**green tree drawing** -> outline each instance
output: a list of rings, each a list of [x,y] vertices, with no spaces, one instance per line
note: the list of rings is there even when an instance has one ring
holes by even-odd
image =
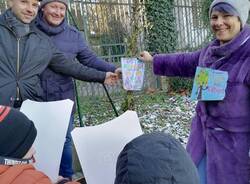
[[[198,95],[197,99],[200,100],[202,99],[202,95],[204,90],[208,89],[208,71],[206,69],[202,69],[197,75],[195,81],[196,85],[197,83],[198,88],[196,94],[198,93]]]

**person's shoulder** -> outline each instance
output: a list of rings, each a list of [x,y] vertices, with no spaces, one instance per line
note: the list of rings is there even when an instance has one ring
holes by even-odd
[[[80,42],[82,42],[83,36],[82,32],[76,28],[77,27],[71,25],[67,25],[66,30],[65,28],[66,33],[65,33],[67,36],[68,37],[73,41]]]
[[[29,164],[24,164],[22,165],[16,165],[8,167],[8,173],[12,173],[7,176],[6,177],[10,178],[17,183],[27,183],[27,181],[30,181],[30,183],[39,183],[37,182],[44,184],[52,184],[51,180],[45,174],[41,172],[36,170],[33,165]],[[5,169],[6,171],[7,173],[7,169]],[[1,179],[0,181],[1,183]]]
[[[67,26],[69,30],[70,30],[77,33],[80,32],[77,28],[78,27],[76,27],[72,25],[67,24],[69,25]]]
[[[35,183],[37,182],[45,184],[52,184],[52,183],[48,176],[46,176],[43,172],[36,170],[34,166],[29,164],[29,165],[24,166],[24,171],[21,178],[20,177],[20,181],[22,178],[23,182],[21,183],[25,183],[26,178],[30,180],[31,180],[30,176],[32,176],[33,182]]]
[[[50,38],[42,31],[38,28],[37,27],[34,22],[33,24],[32,22],[31,27],[32,31],[33,31],[39,36],[47,40],[48,39]]]
[[[250,55],[250,48],[249,50],[250,44],[250,27],[249,25],[245,25],[244,30],[244,37],[242,39],[242,43],[240,44],[244,46],[242,47],[244,51],[245,51],[249,54],[247,55]]]
[[[78,35],[79,33],[80,35],[80,31],[74,26],[67,24],[66,29],[69,33]]]
[[[43,40],[41,41],[45,42],[50,45],[51,43],[52,45],[52,41],[49,36],[38,28],[36,28],[38,27],[34,24],[31,25],[32,31],[34,31],[36,34],[38,38],[39,36],[40,40]]]
[[[217,45],[218,45],[218,40],[216,38],[212,38],[212,40],[206,44],[201,48],[199,49],[201,53],[205,53],[208,49]]]

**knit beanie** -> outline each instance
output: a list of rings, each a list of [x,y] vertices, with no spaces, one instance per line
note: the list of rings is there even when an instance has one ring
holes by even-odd
[[[27,118],[23,113],[16,109],[5,106],[0,106],[0,156],[6,157],[10,157],[20,159],[24,157],[31,147],[36,137],[37,133],[37,131],[32,121]]]
[[[45,6],[47,4],[53,2],[60,2],[66,5],[67,8],[68,6],[68,0],[41,0],[40,7],[41,8]]]
[[[235,16],[240,17],[239,13],[234,9],[236,8],[234,8],[230,5],[226,3],[220,3],[216,5],[215,5],[212,10],[213,11],[211,12],[216,11],[224,13],[228,13],[227,14]]]
[[[209,11],[209,17],[211,17],[211,13],[212,13],[214,7],[219,4],[222,3],[228,4],[233,7],[239,16],[243,28],[246,23],[249,15],[250,5],[250,4],[249,0],[215,0],[211,3]]]
[[[116,173],[115,184],[158,184],[199,184],[199,180],[197,170],[195,166],[190,157],[180,142],[170,135],[163,133],[152,133],[150,134],[145,134],[138,137],[133,140],[126,145],[119,155],[117,162],[116,169]]]

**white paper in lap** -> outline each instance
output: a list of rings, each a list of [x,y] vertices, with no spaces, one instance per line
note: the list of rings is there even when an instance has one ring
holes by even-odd
[[[125,145],[133,139],[143,133],[136,112],[128,111],[123,114],[115,119],[103,124],[91,127],[75,128],[71,133],[84,174],[85,177],[88,184],[114,184],[116,162],[119,154]]]
[[[73,105],[73,101],[69,100],[56,101],[52,102],[37,102],[29,100],[24,101],[20,110],[29,118],[33,121],[37,130],[37,137],[34,144],[36,151],[35,157],[36,159],[35,167],[49,176],[52,181],[56,181],[58,177],[59,169],[63,147],[68,126]]]

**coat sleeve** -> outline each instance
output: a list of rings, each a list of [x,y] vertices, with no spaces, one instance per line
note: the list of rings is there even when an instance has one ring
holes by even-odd
[[[201,51],[198,51],[194,52],[186,53],[166,54],[159,54],[154,56],[153,59],[153,70],[156,75],[170,76],[189,77],[194,77],[195,73],[197,67],[199,62],[199,58]]]
[[[49,66],[53,71],[67,75],[79,80],[90,82],[98,82],[103,83],[105,79],[106,75],[106,72],[100,71],[97,70],[83,65],[77,61],[75,60],[67,60],[63,53],[61,53],[52,43],[51,45],[52,57],[50,61]]]
[[[79,52],[77,53],[77,57],[78,61],[84,65],[89,67],[94,68],[101,71],[109,71],[114,72],[116,68],[117,67],[113,64],[107,62],[97,57],[97,56],[90,48],[82,36],[80,32],[77,32],[78,36],[78,44]]]

